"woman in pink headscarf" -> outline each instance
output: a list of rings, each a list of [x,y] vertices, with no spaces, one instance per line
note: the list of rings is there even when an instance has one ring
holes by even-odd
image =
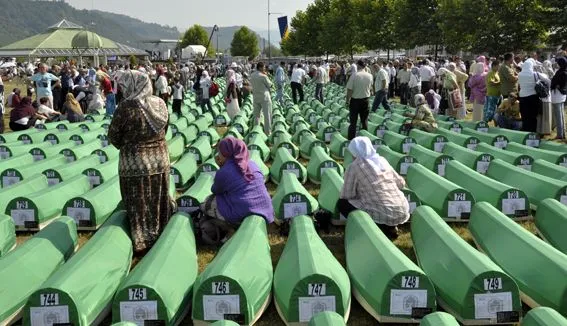
[[[226,102],[226,109],[229,116],[231,120],[240,112],[240,109],[238,101],[238,91],[235,71],[231,69],[227,71],[227,92],[225,100]]]
[[[264,183],[264,177],[255,163],[249,160],[249,153],[246,145],[242,140],[232,137],[228,137],[219,142],[216,160],[220,168],[216,173],[212,189],[212,193],[201,206],[201,210],[205,215],[205,221],[229,232],[237,226],[247,217],[251,215],[257,215],[263,217],[268,224],[274,222],[274,211],[272,202]]]
[[[487,91],[486,84],[486,77],[487,73],[484,71],[484,66],[478,62],[474,67],[473,76],[469,79],[468,84],[471,90],[470,100],[473,104],[473,121],[483,121],[483,112],[486,95]]]
[[[483,66],[484,72],[487,73],[488,71],[488,65],[486,61],[486,57],[482,55],[476,58],[477,65],[478,64],[482,64]]]

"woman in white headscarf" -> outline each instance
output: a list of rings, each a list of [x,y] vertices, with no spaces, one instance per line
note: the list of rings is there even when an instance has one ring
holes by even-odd
[[[462,100],[460,89],[458,84],[456,75],[447,69],[445,68],[439,68],[438,74],[443,80],[443,84],[442,97],[446,99],[448,104],[447,110],[445,114],[452,117],[457,117],[458,109],[463,105]],[[458,101],[460,98],[460,102]]]
[[[353,210],[361,210],[367,212],[390,239],[394,239],[398,236],[396,226],[407,222],[410,217],[410,210],[408,202],[401,189],[405,187],[405,181],[392,167],[386,160],[378,155],[371,142],[367,137],[356,137],[350,143],[348,149],[355,158],[346,171],[344,179],[344,185],[338,203],[339,212],[346,218]]]
[[[152,247],[167,224],[175,204],[171,200],[168,193],[169,187],[170,164],[167,145],[165,138],[169,118],[167,106],[161,98],[152,95],[152,85],[148,75],[138,71],[131,70],[120,75],[118,82],[124,97],[114,115],[108,131],[108,136],[111,143],[120,150],[118,172],[120,179],[120,186],[123,203],[129,219],[134,250],[137,254],[142,255]]]
[[[227,92],[225,100],[226,102],[226,107],[227,113],[231,120],[240,112],[240,109],[238,99],[238,88],[236,80],[236,74],[234,70],[228,70],[226,74],[227,74]]]
[[[212,85],[212,81],[210,77],[209,78],[209,73],[205,70],[204,70],[201,75],[200,82],[199,80],[200,85],[200,89],[202,96],[201,107],[203,111],[203,113],[208,111],[212,111],[212,105],[210,101],[209,90]]]
[[[535,90],[536,82],[539,80],[550,86],[550,80],[543,74],[538,73],[534,71],[535,61],[530,58],[523,63],[522,70],[518,75],[518,82],[520,90],[519,95],[520,111],[522,119],[522,131],[537,132],[538,122],[538,115],[543,113],[542,101],[537,94]]]
[[[542,104],[542,112],[537,117],[537,132],[542,135],[550,135],[552,131],[554,123],[553,118],[551,99],[551,93],[549,97],[541,98]],[[547,85],[549,86],[553,77],[555,73],[551,61],[545,60],[540,68],[540,73],[542,79],[546,80]]]

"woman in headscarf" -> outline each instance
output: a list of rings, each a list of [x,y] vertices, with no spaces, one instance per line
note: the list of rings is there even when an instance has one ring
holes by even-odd
[[[454,62],[448,63],[448,70],[453,73],[456,77],[456,79],[461,97],[462,103],[460,106],[457,106],[458,110],[457,111],[457,119],[465,119],[467,114],[466,105],[466,89],[465,85],[469,75],[464,72],[459,70]]]
[[[199,80],[202,101],[201,99],[201,106],[203,113],[208,111],[212,111],[212,105],[210,101],[210,99],[209,90],[212,85],[212,81],[210,77],[209,78],[209,73],[205,70],[204,70],[201,75],[200,82]]]
[[[535,90],[536,82],[539,80],[550,86],[550,80],[545,75],[535,72],[534,69],[535,61],[530,58],[523,63],[522,70],[518,75],[518,82],[520,90],[519,95],[520,110],[522,118],[522,131],[537,132],[538,126],[538,114],[543,113],[543,105],[541,100]]]
[[[155,86],[156,90],[155,91],[157,96],[159,96],[166,103],[167,103],[169,99],[168,84],[167,78],[165,75],[164,69],[161,66],[156,69],[157,78],[156,79]]]
[[[438,127],[434,116],[427,103],[425,96],[421,94],[416,94],[414,100],[416,104],[417,108],[414,114],[409,113],[404,115],[412,119],[411,123],[411,127],[414,128],[429,132],[434,132]],[[431,90],[426,94],[428,94],[435,91]]]
[[[483,66],[483,70],[486,74],[488,71],[488,66],[486,58],[484,55],[482,55],[476,58],[476,63],[481,65]]]
[[[564,104],[567,99],[567,58],[563,57],[558,57],[556,62],[559,68],[552,78],[550,87],[552,108],[556,127],[557,129],[557,139],[565,139],[565,129],[564,108]]]
[[[72,123],[82,122],[86,120],[85,119],[80,103],[76,100],[75,96],[71,92],[66,95],[66,100],[63,106],[63,113],[67,115],[67,120]]]
[[[142,254],[149,250],[154,244],[165,227],[170,217],[174,205],[169,195],[169,183],[170,163],[165,136],[168,124],[168,110],[164,101],[158,97],[152,95],[152,86],[149,76],[138,71],[131,70],[122,74],[118,81],[123,94],[123,100],[115,112],[108,132],[108,136],[111,143],[120,150],[119,174],[122,199],[130,222],[132,238],[135,252]]]
[[[338,203],[338,210],[346,219],[351,212],[358,209],[367,212],[390,239],[395,239],[397,235],[397,226],[407,222],[410,217],[410,210],[408,202],[401,189],[405,187],[405,181],[391,166],[386,160],[377,154],[370,140],[366,137],[355,137],[347,147],[355,159],[347,169],[344,178],[344,184]]]
[[[9,126],[12,131],[19,131],[28,129],[33,128],[38,120],[48,120],[45,116],[38,114],[32,105],[32,99],[29,97],[24,97],[16,108],[13,109],[10,113],[10,117]]]
[[[226,104],[226,109],[229,116],[231,120],[240,112],[240,109],[238,99],[238,89],[236,79],[236,74],[234,70],[231,69],[227,71],[227,81],[228,87],[227,85]]]
[[[483,113],[487,90],[486,83],[486,74],[483,65],[478,64],[474,66],[473,76],[469,79],[468,84],[471,90],[470,100],[473,104],[473,121],[483,121]]]
[[[446,115],[453,117],[457,117],[457,110],[463,105],[459,86],[457,82],[457,78],[455,74],[445,68],[439,68],[438,75],[443,78],[443,84],[442,97],[447,100],[447,108]],[[458,101],[460,98],[460,102]]]
[[[227,137],[218,143],[218,153],[215,159],[220,168],[216,173],[211,191],[212,195],[208,197],[202,205],[201,210],[205,215],[205,221],[208,221],[224,231],[229,236],[240,223],[247,217],[251,215],[257,215],[263,217],[268,224],[274,222],[274,212],[271,199],[264,183],[264,178],[257,165],[249,159],[249,153],[246,145],[243,141],[233,137]],[[217,242],[221,239],[217,239],[209,242]],[[203,222],[200,226],[203,230]]]
[[[421,80],[420,71],[418,67],[413,65],[413,63],[410,63],[411,70],[410,79],[408,86],[410,90],[410,95],[409,99],[410,103],[409,103],[411,107],[416,107],[416,105],[414,101],[415,95],[420,94],[421,92]]]

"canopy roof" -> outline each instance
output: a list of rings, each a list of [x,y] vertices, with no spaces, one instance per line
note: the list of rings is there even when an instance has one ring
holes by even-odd
[[[145,51],[121,44],[100,36],[95,33],[86,31],[79,25],[64,20],[52,26],[45,32],[8,45],[0,48],[0,57],[19,57],[23,56],[40,57],[67,56],[90,56],[95,55],[98,51],[98,55],[117,56],[140,55],[148,55]],[[75,44],[72,43],[75,38]]]

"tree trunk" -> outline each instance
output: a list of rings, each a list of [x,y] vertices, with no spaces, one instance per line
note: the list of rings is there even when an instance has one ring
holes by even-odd
[[[435,54],[434,56],[435,58],[436,63],[438,59],[438,44],[435,44]]]
[[[387,53],[387,61],[390,61],[390,51],[388,48]]]

